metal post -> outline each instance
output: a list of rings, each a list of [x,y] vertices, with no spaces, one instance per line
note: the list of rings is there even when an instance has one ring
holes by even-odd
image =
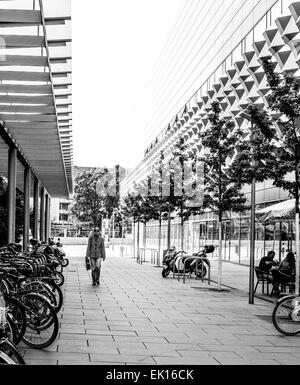
[[[39,238],[38,225],[38,214],[39,196],[39,182],[37,178],[35,176],[34,181],[34,211],[33,215],[34,217],[33,232],[33,236],[35,239]]]
[[[24,220],[23,231],[23,250],[25,250],[29,242],[29,237],[30,217],[30,190],[31,172],[29,167],[25,167],[24,170],[24,212],[23,216]]]
[[[255,178],[253,178],[251,188],[251,220],[250,243],[250,260],[249,283],[249,304],[254,304],[254,279],[255,257],[255,219],[256,191],[256,182]],[[251,120],[251,143],[253,143],[253,134],[254,136],[253,127],[253,123]],[[255,166],[254,162],[252,166]]]
[[[249,304],[254,304],[254,278],[255,256],[255,208],[256,200],[255,202],[256,186],[256,181],[254,177],[251,186],[251,211],[250,246],[250,258],[249,281]],[[252,118],[249,114],[243,112],[239,115],[243,118],[251,122],[251,131],[250,140],[252,147],[253,151],[254,128],[254,124]],[[253,158],[253,165],[252,163],[253,169],[255,166],[255,162]]]
[[[254,253],[255,251],[255,199],[256,187],[256,183],[255,179],[253,179],[251,189],[251,221],[250,242],[250,262],[249,283],[249,304],[254,304],[254,277],[255,257]]]
[[[16,148],[10,148],[8,154],[8,199],[7,203],[8,211],[8,243],[15,242],[16,218],[15,220],[16,214],[16,184],[17,152]]]
[[[40,241],[45,241],[45,190],[43,186],[41,189],[40,212]]]

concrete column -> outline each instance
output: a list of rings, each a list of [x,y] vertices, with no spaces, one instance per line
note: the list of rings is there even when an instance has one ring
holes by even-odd
[[[35,176],[34,181],[34,197],[33,202],[34,206],[33,213],[34,218],[33,229],[33,236],[35,239],[39,239],[39,226],[38,215],[39,197],[39,182],[37,178]]]
[[[45,190],[43,186],[41,189],[40,212],[40,241],[45,241]]]
[[[45,240],[47,243],[49,238],[50,232],[50,199],[49,194],[46,194],[45,199]]]
[[[29,167],[25,167],[24,170],[24,203],[23,230],[23,250],[25,250],[27,245],[29,241],[29,237],[30,217],[30,189],[31,175],[31,171]]]
[[[17,156],[17,150],[14,148],[10,148],[8,152],[8,199],[7,203],[8,209],[8,233],[7,238],[9,243],[15,242],[16,218],[16,178]]]

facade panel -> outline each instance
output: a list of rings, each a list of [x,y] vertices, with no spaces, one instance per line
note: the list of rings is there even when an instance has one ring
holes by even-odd
[[[148,143],[143,159],[133,171],[129,173],[121,184],[121,194],[126,194],[131,188],[134,182],[138,183],[145,178],[151,166],[157,165],[162,150],[167,160],[171,154],[178,139],[187,133],[191,134],[185,143],[193,154],[199,152],[199,141],[192,131],[196,126],[201,129],[208,125],[207,112],[214,100],[223,100],[223,115],[231,118],[243,129],[247,132],[249,123],[237,116],[250,102],[265,103],[268,90],[266,79],[260,60],[261,57],[272,56],[280,71],[299,73],[298,51],[297,46],[300,35],[300,27],[299,23],[300,9],[299,2],[295,3],[287,0],[269,1],[215,1],[197,3],[200,8],[196,13],[197,4],[192,1],[185,17],[187,21],[181,32],[181,45],[177,43],[169,49],[175,52],[173,60],[180,57],[177,74],[170,66],[168,82],[161,76],[162,85],[157,88],[159,107],[155,111],[156,120],[147,119],[148,132],[153,133],[161,131],[154,141]],[[247,264],[249,256],[249,234],[250,224],[248,215],[241,217],[228,213],[228,217],[224,222],[224,233],[225,259]],[[269,248],[276,249],[281,258],[283,247],[292,248],[294,240],[293,227],[291,223],[281,222],[266,226],[259,224],[257,228],[257,243],[256,258],[260,258]],[[216,219],[211,212],[195,218],[185,225],[185,245],[187,252],[208,242],[217,243]],[[288,193],[272,187],[272,181],[257,185],[257,203],[262,206],[288,199]],[[149,223],[150,246],[157,247],[157,222]],[[173,222],[172,242],[180,244],[179,222],[176,218]],[[280,228],[287,228],[286,238]],[[172,120],[173,108],[178,110]],[[245,192],[249,197],[249,188],[245,187]],[[162,130],[164,124],[169,126]],[[165,117],[160,116],[162,110]],[[179,111],[181,103],[183,108]]]

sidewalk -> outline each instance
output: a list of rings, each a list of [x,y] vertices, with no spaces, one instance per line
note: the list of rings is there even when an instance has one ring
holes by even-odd
[[[140,266],[132,258],[108,257],[103,266],[100,287],[92,287],[90,278],[84,267],[82,250],[77,246],[65,248],[71,262],[66,271],[65,298],[63,309],[59,314],[60,320],[60,330],[58,338],[52,346],[42,351],[25,348],[25,359],[27,364],[118,365],[143,365],[156,364],[171,365],[206,364],[210,365],[269,364],[300,364],[300,337],[285,337],[278,334],[269,319],[274,305],[256,298],[255,305],[249,305],[247,293],[239,290],[230,289],[221,293],[208,290],[208,284],[188,279],[186,285],[171,278],[165,279],[161,278],[161,269],[147,264]],[[224,264],[224,283],[237,281],[240,266]],[[248,274],[246,269],[242,274]]]

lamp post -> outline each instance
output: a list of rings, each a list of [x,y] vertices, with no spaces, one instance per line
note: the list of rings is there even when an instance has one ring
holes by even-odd
[[[256,193],[256,180],[254,176],[251,185],[251,216],[250,223],[251,221],[250,230],[250,259],[249,282],[249,304],[254,304],[254,279],[255,257],[255,209],[256,201],[255,197]],[[243,118],[251,122],[251,131],[250,140],[253,150],[253,138],[254,134],[253,131],[254,127],[253,125],[253,121],[250,115],[243,112],[239,115]],[[253,158],[252,163],[253,169],[255,166],[255,162]]]

